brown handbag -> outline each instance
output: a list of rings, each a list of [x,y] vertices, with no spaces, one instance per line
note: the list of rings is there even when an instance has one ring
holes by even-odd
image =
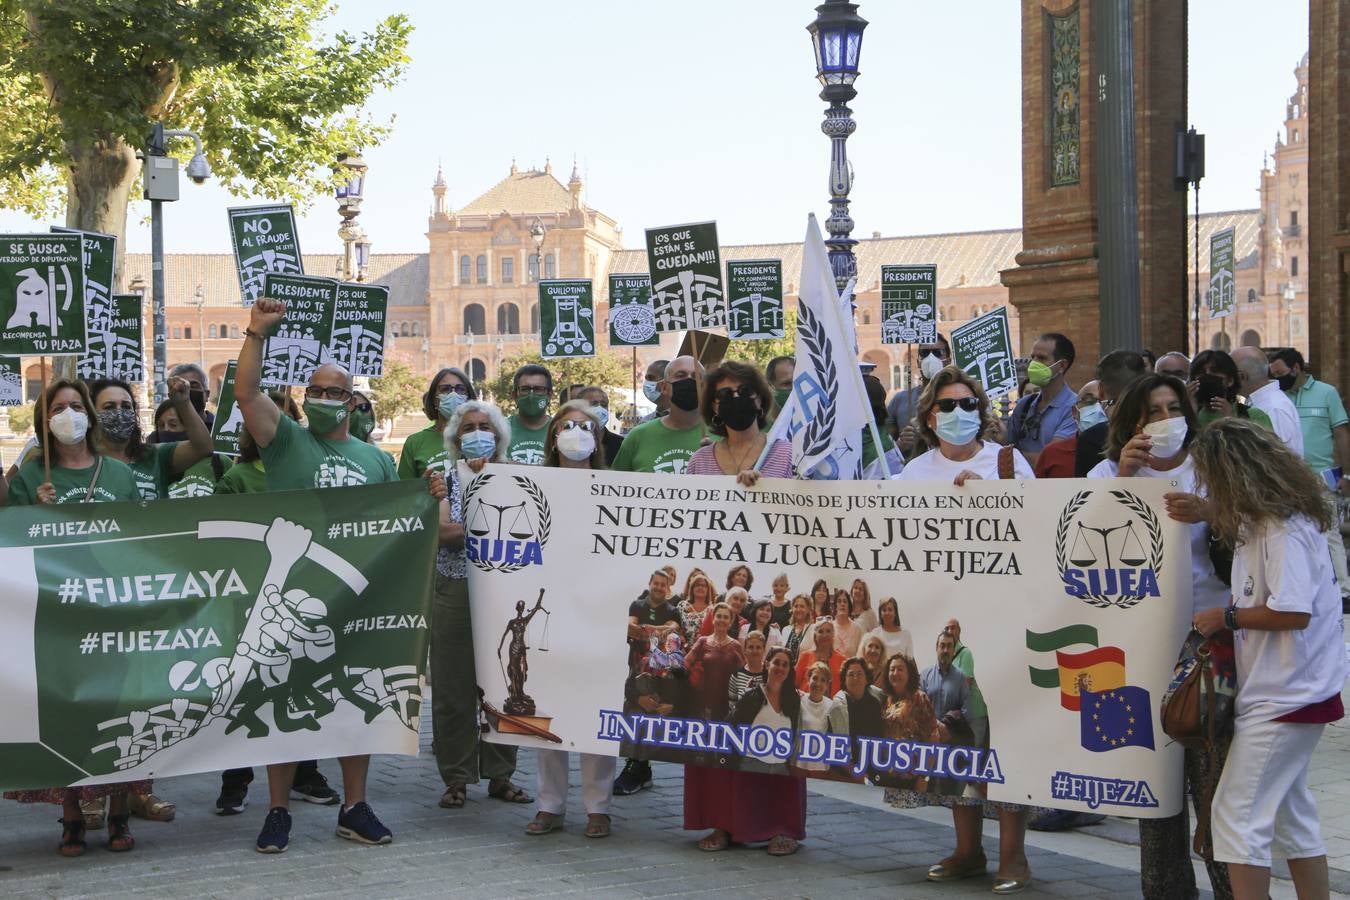
[[[1199,634],[1193,631],[1183,648],[1172,681],[1162,699],[1160,714],[1163,731],[1183,747],[1205,754],[1207,761],[1205,782],[1199,785],[1196,806],[1196,827],[1193,839],[1193,851],[1206,860],[1212,860],[1211,806],[1218,779],[1218,746],[1221,739],[1219,732],[1221,718],[1219,697],[1210,663],[1211,648],[1208,640],[1193,641]]]

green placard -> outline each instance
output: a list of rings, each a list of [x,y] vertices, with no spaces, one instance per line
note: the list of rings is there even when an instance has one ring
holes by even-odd
[[[541,354],[545,359],[561,358],[590,357],[595,355],[593,287],[590,279],[543,280],[538,285],[541,332]]]
[[[243,305],[248,308],[262,294],[264,276],[268,273],[289,274],[303,274],[303,265],[293,207],[286,205],[267,205],[258,207],[232,208],[228,210],[232,246],[241,289]]]
[[[390,292],[386,286],[360,283],[338,283],[332,329],[332,341],[329,350],[332,360],[345,368],[354,376],[382,377],[386,321]]]
[[[1000,307],[953,330],[950,338],[954,364],[981,383],[991,398],[1016,391],[1017,375],[1006,308]]]
[[[111,317],[112,293],[115,278],[116,244],[117,240],[114,235],[83,231],[53,225],[52,233],[81,235],[84,255],[86,318],[91,324],[89,331],[92,338],[92,323],[96,320]]]
[[[784,337],[784,304],[781,260],[727,261],[727,318],[728,337],[732,339],[773,339]]]
[[[212,431],[215,452],[236,457],[239,453],[239,441],[243,431],[243,421],[241,412],[235,401],[235,384],[237,361],[231,360],[228,364],[223,380]]]
[[[9,407],[20,406],[24,404],[23,395],[22,362],[19,357],[0,357],[0,407]]]
[[[609,341],[611,346],[650,346],[659,344],[653,307],[650,276],[643,274],[610,274],[609,279]]]
[[[88,351],[78,359],[77,372],[80,379],[117,378],[132,383],[145,382],[142,304],[142,297],[137,294],[118,294],[112,296],[109,303],[90,306],[91,314],[87,324]],[[92,314],[95,309],[100,314],[96,317]]]
[[[281,387],[307,383],[316,367],[330,360],[328,349],[332,342],[333,318],[338,282],[332,279],[310,276],[266,273],[263,282],[263,295],[286,302],[286,316],[265,342],[262,365],[262,385]]]
[[[936,295],[936,265],[882,265],[881,285],[882,344],[931,344],[937,342]]]
[[[1210,276],[1207,302],[1210,319],[1221,318],[1234,314],[1236,307],[1236,291],[1234,266],[1235,256],[1235,230],[1231,228],[1213,234],[1210,243]]]
[[[724,329],[727,317],[716,222],[699,223],[646,230],[646,243],[657,332]]]
[[[63,356],[82,355],[86,350],[86,311],[84,265],[85,255],[80,234],[0,235],[0,355],[27,356]]]

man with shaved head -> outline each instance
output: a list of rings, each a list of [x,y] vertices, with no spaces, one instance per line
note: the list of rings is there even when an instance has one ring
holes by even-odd
[[[264,340],[285,319],[285,303],[271,298],[259,298],[252,307],[236,369],[235,398],[246,428],[260,452],[269,492],[354,486],[399,480],[392,459],[378,447],[353,438],[348,432],[350,414],[355,405],[351,375],[340,366],[328,364],[317,367],[305,389],[303,406],[307,429],[281,413],[279,408],[260,388]],[[382,824],[364,798],[370,756],[340,757],[345,797],[338,818],[338,836],[366,844],[387,844],[393,834]],[[296,763],[268,765],[270,809],[255,846],[259,852],[274,853],[287,850],[291,821],[289,810]],[[433,495],[444,498],[446,488],[440,475],[432,472],[429,478]]]
[[[691,456],[703,443],[707,433],[699,407],[703,367],[693,356],[680,356],[668,363],[659,384],[660,396],[670,407],[667,415],[638,425],[627,434],[610,468],[619,471],[682,474]]]
[[[1269,370],[1270,364],[1265,352],[1257,347],[1244,346],[1234,350],[1231,356],[1238,369],[1241,392],[1246,395],[1251,405],[1267,414],[1277,435],[1299,456],[1303,456],[1303,435],[1298,412],[1293,403],[1270,376]]]
[[[1155,374],[1172,376],[1178,378],[1184,383],[1189,380],[1190,360],[1185,354],[1177,351],[1171,351],[1158,358],[1154,366]]]

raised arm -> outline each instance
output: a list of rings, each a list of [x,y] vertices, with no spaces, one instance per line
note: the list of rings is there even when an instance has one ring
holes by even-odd
[[[169,378],[168,387],[173,408],[189,439],[175,446],[172,462],[173,474],[180,475],[197,462],[209,456],[214,449],[212,439],[204,421],[191,406],[189,398],[190,385],[188,381],[180,377]]]
[[[237,363],[235,386],[235,400],[241,412],[245,425],[258,447],[269,447],[276,435],[281,413],[277,407],[261,390],[260,384],[264,336],[281,322],[285,314],[285,304],[281,301],[264,297],[258,299],[250,309],[250,319]]]

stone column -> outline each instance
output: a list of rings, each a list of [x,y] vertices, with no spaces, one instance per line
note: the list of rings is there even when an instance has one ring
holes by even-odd
[[[1309,362],[1317,377],[1335,385],[1344,397],[1350,396],[1350,339],[1350,131],[1350,11],[1348,0],[1310,0],[1308,222]]]

